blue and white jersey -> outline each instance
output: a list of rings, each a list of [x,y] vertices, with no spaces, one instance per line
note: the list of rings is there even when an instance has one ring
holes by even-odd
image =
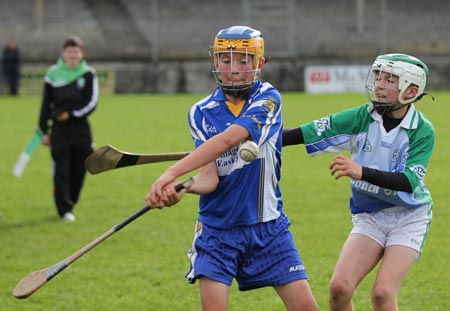
[[[242,110],[235,115],[226,104],[227,99],[219,87],[212,94],[198,102],[190,109],[189,116],[190,129],[196,148],[215,135],[224,131],[233,124],[238,124],[246,128],[254,142],[258,145],[260,150],[258,158],[249,163],[242,160],[238,154],[238,146],[227,151],[216,160],[219,179],[218,187],[211,193],[200,196],[199,211],[199,220],[204,223],[217,228],[228,228],[243,225],[250,225],[275,219],[279,217],[282,210],[282,199],[279,186],[281,163],[281,147],[282,119],[281,94],[270,84],[257,81],[252,89],[251,93],[243,105]]]
[[[311,155],[321,154],[327,152],[338,152],[349,150],[354,161],[363,166],[389,172],[400,172],[405,174],[413,188],[413,193],[395,191],[374,185],[362,180],[351,179],[352,196],[350,200],[350,206],[352,213],[370,212],[397,206],[401,206],[413,208],[432,203],[431,195],[425,185],[425,178],[426,170],[434,145],[434,130],[430,122],[412,105],[399,125],[388,132],[384,129],[382,116],[376,112],[372,104],[366,104],[306,124],[301,126],[307,151]]]

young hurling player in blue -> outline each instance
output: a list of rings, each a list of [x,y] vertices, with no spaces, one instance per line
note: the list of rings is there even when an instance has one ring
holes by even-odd
[[[415,107],[413,103],[423,98],[428,76],[427,66],[417,58],[403,54],[389,54],[378,56],[371,67],[367,78],[366,87],[370,103],[311,122],[294,129],[285,129],[283,135],[283,146],[304,143],[307,151],[311,155],[350,150],[351,158],[338,154],[330,164],[331,173],[337,179],[344,176],[350,177],[352,194],[350,200],[353,228],[344,245],[331,280],[329,294],[330,310],[353,310],[352,297],[356,288],[375,266],[380,263],[376,278],[372,290],[372,302],[373,310],[398,310],[397,296],[402,283],[410,267],[422,251],[432,217],[432,200],[424,179],[434,145],[434,130],[431,123]]]
[[[281,164],[281,136],[282,132],[281,95],[271,84],[261,82],[258,78],[265,63],[264,54],[264,41],[260,32],[245,26],[234,26],[220,31],[215,38],[214,44],[210,49],[214,76],[219,87],[210,95],[198,102],[191,108],[188,118],[191,132],[196,148],[192,153],[169,168],[152,186],[146,198],[147,204],[153,208],[160,208],[178,203],[186,190],[176,193],[174,189],[178,177],[199,169],[193,184],[186,192],[200,195],[199,214],[193,243],[188,253],[192,267],[186,276],[191,284],[199,279],[202,310],[227,310],[230,289],[233,279],[237,280],[240,290],[250,290],[266,286],[273,286],[288,310],[319,310],[310,289],[306,271],[289,229],[290,221],[284,212],[279,184]],[[255,141],[260,149],[259,158],[247,164],[238,155],[239,144],[248,139]]]

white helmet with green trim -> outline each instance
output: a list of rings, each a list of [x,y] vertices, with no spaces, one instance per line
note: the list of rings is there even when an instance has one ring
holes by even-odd
[[[409,104],[421,99],[424,93],[428,79],[429,72],[427,66],[422,61],[415,57],[405,54],[394,53],[392,54],[379,55],[375,60],[371,67],[366,80],[366,88],[368,95],[370,101],[374,104],[376,108],[380,108],[384,113],[398,109],[403,105]],[[382,72],[387,73],[398,77],[398,92],[399,90],[398,99],[399,105],[391,103],[382,103],[377,100],[374,92],[376,84],[376,75]],[[412,85],[418,86],[418,91],[415,97],[406,99],[404,97],[404,92]]]

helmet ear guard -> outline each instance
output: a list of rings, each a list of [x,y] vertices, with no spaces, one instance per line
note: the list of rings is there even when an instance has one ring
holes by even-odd
[[[212,71],[217,84],[221,87],[225,94],[228,94],[236,97],[245,95],[246,92],[249,92],[260,75],[261,70],[264,64],[264,40],[260,31],[251,28],[246,26],[234,26],[219,31],[214,40],[214,44],[210,48],[210,55],[212,62]],[[221,54],[228,54],[232,56],[237,53],[244,54],[248,56],[252,56],[253,71],[253,78],[251,82],[244,84],[237,85],[233,84],[224,84],[221,77],[222,71],[219,67],[219,59]]]

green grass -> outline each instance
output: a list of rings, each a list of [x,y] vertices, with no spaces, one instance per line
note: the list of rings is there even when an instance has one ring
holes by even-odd
[[[197,207],[195,196],[188,196],[178,205],[167,209],[149,212],[88,253],[26,300],[16,300],[10,293],[17,283],[30,272],[53,265],[84,246],[142,207],[149,186],[171,163],[164,163],[126,168],[87,177],[80,201],[75,210],[77,220],[74,224],[58,221],[52,199],[51,164],[48,148],[39,147],[21,178],[14,177],[11,172],[19,154],[32,135],[37,119],[40,102],[39,97],[0,97],[0,128],[2,135],[0,171],[1,195],[0,246],[0,310],[200,310],[200,302],[197,285],[188,285],[184,278],[188,268],[186,252],[192,240]],[[322,310],[328,309],[328,284],[342,245],[350,229],[350,216],[347,206],[350,191],[347,179],[336,181],[329,175],[328,165],[333,154],[309,159],[302,145],[285,148],[283,156],[282,187],[286,210],[292,222],[291,228],[309,273],[313,292]],[[434,91],[435,103],[427,97],[418,105],[434,124],[436,131],[436,147],[429,166],[427,183],[435,201],[434,218],[422,258],[411,269],[400,292],[399,305],[401,310],[450,310],[450,296],[448,288],[450,277],[447,261],[450,256],[448,224],[450,220],[448,201],[448,184],[450,161],[448,155],[450,136],[447,121],[450,111],[450,93]],[[187,111],[192,104],[204,96],[199,94],[187,95],[131,95],[101,96],[98,109],[92,116],[91,121],[97,145],[112,144],[120,149],[138,152],[163,152],[188,151],[193,149],[187,126]],[[365,95],[309,95],[294,93],[284,93],[284,127],[294,127],[304,122],[365,102]],[[230,310],[284,310],[283,305],[273,289],[266,288],[249,292],[239,292],[233,283],[230,298]],[[354,302],[357,310],[370,310],[370,291],[375,273],[371,273],[356,291]]]

